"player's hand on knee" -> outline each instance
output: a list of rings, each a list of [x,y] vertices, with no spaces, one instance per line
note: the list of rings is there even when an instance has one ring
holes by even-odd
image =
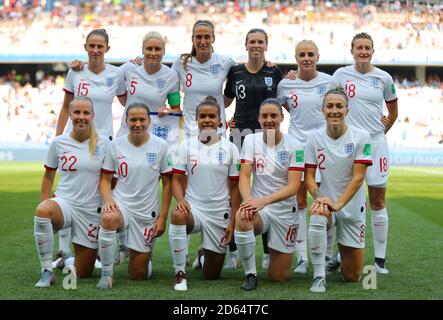
[[[178,200],[176,207],[177,212],[182,214],[187,215],[191,213],[191,208],[188,202],[184,199],[179,201]]]
[[[106,201],[103,206],[102,208],[102,212],[105,213],[109,213],[116,212],[120,211],[120,209],[117,203],[113,200],[109,201]]]

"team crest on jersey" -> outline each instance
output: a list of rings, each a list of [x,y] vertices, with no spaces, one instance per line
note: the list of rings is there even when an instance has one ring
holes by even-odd
[[[214,64],[216,65],[211,65],[210,67],[210,71],[213,75],[217,75],[220,72],[221,68],[220,64]]]
[[[162,89],[164,88],[166,84],[166,80],[162,79],[158,79],[156,82],[156,84],[157,88]]]
[[[326,93],[327,89],[325,85],[320,85],[322,86],[318,86],[317,89],[317,93],[321,96],[322,96]]]
[[[157,160],[157,154],[155,153],[148,153],[150,152],[146,153],[146,158],[149,165],[153,165],[156,164]]]
[[[287,151],[280,151],[278,152],[277,153],[277,158],[278,162],[282,163],[286,163],[288,160],[289,156]]]
[[[273,84],[273,78],[271,77],[264,77],[265,84],[269,87],[271,87]]]
[[[220,150],[219,152],[218,150],[217,157],[219,164],[221,164],[225,161],[226,157],[226,155],[224,151],[222,150]]]
[[[113,85],[114,81],[114,79],[109,77],[107,78],[106,79],[106,85],[107,87],[111,87]]]
[[[354,143],[347,143],[349,144],[345,144],[344,149],[344,150],[346,154],[350,154],[353,153],[354,149]]]
[[[153,128],[153,132],[156,136],[161,138],[167,141],[168,139],[170,128],[170,127],[166,125],[154,124]]]
[[[380,80],[378,78],[374,77],[372,77],[371,80],[371,85],[375,87],[379,87],[380,85]]]

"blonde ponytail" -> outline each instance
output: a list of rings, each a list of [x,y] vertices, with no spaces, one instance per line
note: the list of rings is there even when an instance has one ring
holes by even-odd
[[[93,120],[90,124],[89,144],[89,148],[91,160],[93,160],[97,143],[97,135],[94,123],[93,124]]]

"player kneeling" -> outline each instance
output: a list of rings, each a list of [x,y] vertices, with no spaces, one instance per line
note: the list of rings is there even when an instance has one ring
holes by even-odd
[[[171,162],[168,158],[168,145],[166,141],[147,132],[150,120],[149,109],[146,105],[139,103],[133,103],[126,110],[126,121],[130,134],[118,138],[112,142],[105,158],[100,181],[100,188],[104,201],[99,238],[99,250],[102,266],[102,275],[96,288],[107,289],[112,288],[114,256],[116,243],[116,233],[128,229],[127,244],[129,251],[129,262],[128,269],[130,278],[134,280],[146,279],[149,274],[150,259],[155,239],[163,234],[165,230],[168,211],[171,199],[170,179],[171,169]],[[118,184],[111,192],[111,181],[114,173],[118,173]],[[159,185],[158,180],[161,175],[163,187],[161,209],[159,197]]]
[[[260,107],[258,120],[264,132],[247,135],[242,148],[239,189],[244,202],[238,211],[236,217],[235,233],[234,234],[240,260],[244,268],[246,277],[240,289],[253,290],[257,285],[257,276],[255,256],[256,248],[256,234],[268,233],[268,245],[270,249],[270,262],[268,270],[268,275],[272,281],[283,282],[289,280],[292,258],[294,252],[298,226],[297,215],[297,204],[296,195],[298,191],[304,166],[303,147],[295,145],[280,129],[280,125],[283,120],[282,107],[278,100],[270,98],[263,101]],[[253,179],[251,190],[251,176],[253,172]]]
[[[98,187],[100,176],[100,171],[109,142],[106,138],[97,136],[93,123],[94,114],[93,101],[86,97],[75,97],[69,105],[69,116],[72,122],[72,131],[68,134],[57,136],[50,145],[45,165],[46,170],[43,178],[40,197],[42,201],[37,207],[34,222],[34,232],[37,249],[42,269],[40,280],[36,283],[36,287],[49,287],[56,281],[52,269],[52,259],[54,239],[54,232],[72,227],[72,242],[74,247],[75,257],[73,272],[80,278],[89,276],[93,272],[94,264],[97,254],[97,241],[102,200]],[[56,197],[50,198],[55,175],[57,169],[60,169],[60,179],[56,191]]]
[[[187,139],[179,146],[178,155],[173,169],[172,190],[178,204],[172,213],[169,231],[169,238],[176,276],[174,289],[180,291],[187,291],[186,260],[186,255],[188,244],[187,233],[201,233],[202,242],[198,260],[202,267],[203,275],[206,280],[214,280],[219,278],[223,265],[228,244],[232,237],[234,222],[232,212],[236,212],[239,206],[240,200],[238,189],[238,151],[235,145],[216,133],[220,123],[220,108],[214,97],[208,97],[196,107],[196,119],[199,130],[199,135]],[[183,189],[185,173],[187,173],[188,182],[185,193]]]
[[[336,226],[336,236],[341,259],[341,272],[345,281],[350,282],[359,282],[364,261],[365,233],[365,194],[363,184],[367,166],[372,165],[370,137],[368,132],[347,125],[345,119],[348,112],[348,99],[344,91],[340,89],[334,89],[327,92],[324,98],[322,110],[326,120],[326,129],[320,129],[312,133],[308,138],[306,147],[305,164],[306,168],[305,177],[307,188],[315,200],[310,210],[310,221],[308,231],[312,263],[314,268],[314,277],[310,292],[326,293],[325,268],[325,261],[327,241],[327,229]],[[315,173],[317,166],[320,171],[322,184],[318,187],[315,181]]]

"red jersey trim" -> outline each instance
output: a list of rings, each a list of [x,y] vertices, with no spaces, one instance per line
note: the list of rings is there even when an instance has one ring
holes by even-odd
[[[117,95],[117,97],[123,97],[127,95],[127,92],[123,93],[125,94]]]
[[[289,167],[288,170],[291,171],[304,171],[304,168],[294,167]]]
[[[253,161],[252,161],[245,159],[241,159],[241,163],[245,163],[253,165]]]
[[[229,176],[229,178],[228,176],[229,180],[239,181],[237,180],[239,180],[239,176]]]
[[[162,173],[159,175],[164,176],[172,175],[172,171],[167,171],[169,172]]]
[[[398,99],[399,98],[395,98],[395,99],[388,101],[385,100],[386,103],[388,104],[396,102]]]
[[[372,160],[355,160],[354,163],[358,163],[367,164],[368,166],[372,166],[373,162],[372,164]]]
[[[317,168],[317,165],[315,164],[307,164],[306,162],[305,167],[308,168],[315,168],[313,169]]]
[[[185,174],[185,171],[184,171],[177,169],[173,168],[172,173],[183,174]]]
[[[53,171],[57,170],[57,168],[53,168],[46,165],[46,164],[43,166],[47,169],[45,170],[49,170]]]
[[[63,88],[63,91],[70,94],[74,94],[74,93],[70,91],[65,88]]]
[[[115,174],[115,171],[107,170],[102,168],[101,171],[101,173],[110,174]]]

